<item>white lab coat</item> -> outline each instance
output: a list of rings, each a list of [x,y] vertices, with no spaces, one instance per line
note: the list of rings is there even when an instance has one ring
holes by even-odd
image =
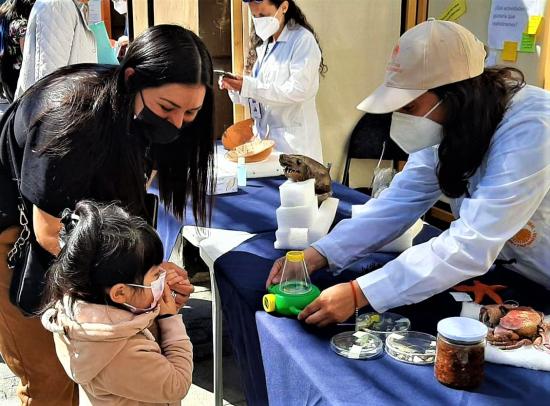
[[[504,259],[516,258],[517,263],[510,266],[520,274],[550,289],[550,167],[550,93],[538,88],[527,86],[516,94],[496,131],[480,168],[470,179],[469,190],[471,197],[453,200],[451,205],[456,218],[449,229],[426,243],[414,246],[383,267],[359,278],[358,283],[372,306],[379,312],[402,305],[416,303],[445,290],[466,279],[484,274],[499,255]],[[411,155],[402,173],[397,175],[390,186],[377,198],[366,203],[367,209],[361,216],[341,222],[330,234],[312,245],[327,258],[332,269],[343,269],[369,252],[373,252],[399,235],[414,223],[441,195],[436,175],[437,147],[430,147]]]
[[[257,60],[253,68],[252,76],[245,76],[240,94],[230,90],[229,95],[233,102],[251,107],[251,113],[255,123],[253,131],[263,139],[266,135],[269,127],[269,138],[275,141],[276,150],[286,153],[303,154],[323,163],[321,139],[315,99],[319,86],[319,69],[321,54],[319,47],[312,33],[298,24],[290,28],[287,24],[275,44],[266,42],[257,48]],[[259,103],[258,113],[254,115],[254,102]],[[267,54],[265,49],[269,46]]]

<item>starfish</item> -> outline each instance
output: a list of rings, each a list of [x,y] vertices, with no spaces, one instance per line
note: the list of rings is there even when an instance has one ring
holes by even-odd
[[[474,303],[480,304],[486,295],[493,300],[496,304],[502,304],[503,300],[496,292],[507,288],[507,286],[501,285],[487,285],[482,283],[477,280],[473,280],[473,286],[469,285],[458,285],[453,288],[455,291],[464,292],[473,292],[475,297],[474,298]]]

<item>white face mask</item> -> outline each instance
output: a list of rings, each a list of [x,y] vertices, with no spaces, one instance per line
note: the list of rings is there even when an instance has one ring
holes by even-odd
[[[120,14],[126,14],[127,12],[127,1],[125,0],[113,0],[114,9]]]
[[[402,149],[409,154],[416,152],[428,147],[440,144],[443,136],[443,128],[441,124],[427,118],[442,102],[441,100],[422,117],[397,112],[393,112],[390,131],[390,138]]]
[[[278,13],[279,8],[274,16],[262,17],[253,17],[253,22],[255,29],[256,34],[265,42],[267,40],[272,36],[279,30],[280,26],[280,22],[276,17]]]
[[[159,276],[157,280],[153,281],[150,286],[141,285],[137,284],[126,284],[129,286],[139,287],[144,288],[151,289],[153,296],[153,301],[148,308],[138,308],[132,305],[127,303],[123,303],[131,312],[137,314],[141,314],[153,310],[162,296],[165,284],[166,273],[164,270]]]

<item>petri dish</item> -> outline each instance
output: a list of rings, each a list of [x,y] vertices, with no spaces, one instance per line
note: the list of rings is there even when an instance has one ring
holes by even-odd
[[[406,331],[402,332],[392,333],[387,337],[385,344],[385,349],[386,353],[395,359],[402,362],[418,365],[426,365],[433,364],[435,360],[436,350],[436,337],[426,333],[411,331]]]
[[[388,312],[383,313],[369,312],[358,316],[356,322],[356,331],[364,331],[377,336],[384,342],[389,335],[394,332],[401,332],[409,330],[411,324],[409,319],[399,314]]]
[[[331,340],[331,347],[334,352],[341,356],[352,359],[367,359],[379,356],[383,350],[383,344],[379,337],[372,334],[360,331],[346,331],[333,336]]]

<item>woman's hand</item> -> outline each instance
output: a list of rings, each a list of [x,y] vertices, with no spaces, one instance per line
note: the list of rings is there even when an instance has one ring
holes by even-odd
[[[160,309],[159,312],[159,316],[166,315],[174,315],[178,313],[178,308],[173,296],[172,297],[171,291],[167,283],[165,283],[165,288],[164,288],[162,296],[159,301],[159,305]]]
[[[219,85],[220,89],[224,89],[229,90],[240,92],[242,89],[243,83],[243,79],[242,77],[238,77],[232,78],[226,76],[222,76],[219,81]]]
[[[318,251],[311,247],[308,247],[304,252],[304,260],[309,274],[311,274],[317,270],[327,266],[328,263],[325,257],[322,256]],[[266,282],[266,289],[273,284],[277,284],[281,282],[280,281],[282,271],[284,264],[285,257],[281,257],[275,261],[271,269],[270,273]]]
[[[284,256],[279,258],[274,262],[266,282],[266,289],[271,285],[280,283],[280,279],[282,271],[284,264],[285,258]]]
[[[178,307],[178,310],[186,304],[190,298],[190,294],[194,292],[194,286],[189,282],[187,271],[184,269],[170,262],[164,262],[160,265],[166,272],[166,281],[169,288],[174,294],[175,303]]]
[[[308,324],[316,325],[319,327],[323,327],[333,323],[345,321],[355,313],[355,306],[354,291],[349,283],[340,283],[323,291],[318,298],[311,303],[298,315],[298,319],[304,321]],[[353,281],[357,298],[357,306],[362,307],[368,304],[367,300],[360,289],[356,281]]]

